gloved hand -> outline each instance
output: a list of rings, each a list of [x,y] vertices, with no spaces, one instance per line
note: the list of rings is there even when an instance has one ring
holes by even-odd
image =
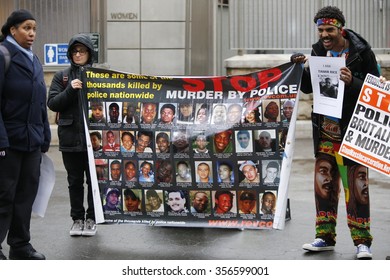
[[[6,148],[2,148],[1,150],[0,148],[0,159],[5,158],[7,154],[6,150],[8,150]]]
[[[301,63],[305,62],[305,58],[306,58],[304,54],[302,53],[295,53],[291,55],[290,60],[293,63]]]

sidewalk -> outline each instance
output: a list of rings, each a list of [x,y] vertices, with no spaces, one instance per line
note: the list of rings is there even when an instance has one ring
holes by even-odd
[[[55,163],[57,181],[46,214],[45,218],[33,217],[31,227],[32,243],[35,248],[46,255],[48,260],[152,260],[156,259],[169,260],[175,259],[188,260],[296,260],[355,260],[355,249],[347,229],[343,190],[341,193],[339,211],[339,220],[337,229],[338,239],[335,252],[307,253],[301,249],[302,244],[313,241],[314,237],[314,220],[315,210],[312,178],[314,162],[311,139],[304,134],[303,138],[297,134],[292,172],[290,178],[290,187],[289,194],[292,219],[286,223],[285,230],[250,230],[191,228],[152,227],[140,225],[99,225],[97,235],[93,237],[69,237],[69,231],[71,224],[69,200],[65,172],[60,154],[57,146],[52,146],[48,154]],[[387,177],[373,171],[370,175],[371,217],[372,233],[374,237],[372,248],[374,260],[385,260],[386,256],[390,255],[390,188]],[[8,256],[8,247],[5,243],[3,251]],[[297,127],[297,131],[302,131],[302,127]]]

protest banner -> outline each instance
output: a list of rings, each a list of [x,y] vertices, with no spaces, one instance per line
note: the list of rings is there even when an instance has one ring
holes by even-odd
[[[171,226],[272,229],[275,219],[285,219],[284,215],[275,215],[275,211],[286,213],[289,168],[281,169],[284,160],[291,161],[292,151],[287,151],[286,139],[292,140],[289,125],[296,120],[290,117],[296,107],[302,70],[300,65],[288,63],[276,67],[244,75],[213,77],[165,77],[141,75],[88,67],[81,72],[85,90],[83,100],[86,125],[92,138],[88,139],[93,191],[100,198],[94,200],[97,222],[104,222]],[[279,193],[280,181],[285,182],[283,192]]]
[[[390,175],[390,87],[390,83],[381,83],[378,78],[368,73],[360,93],[359,98],[340,149],[340,154],[348,158],[388,176]]]

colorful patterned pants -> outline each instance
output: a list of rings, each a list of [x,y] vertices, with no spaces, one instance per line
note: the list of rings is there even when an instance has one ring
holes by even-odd
[[[370,213],[368,183],[368,168],[357,163],[345,165],[343,157],[337,153],[339,144],[327,141],[322,141],[319,146],[319,150],[316,156],[315,172],[314,178],[316,209],[316,238],[321,238],[331,245],[336,244],[336,229],[340,188],[341,182],[344,190],[347,216],[347,222],[354,245],[364,244],[370,247],[373,238],[370,233]]]

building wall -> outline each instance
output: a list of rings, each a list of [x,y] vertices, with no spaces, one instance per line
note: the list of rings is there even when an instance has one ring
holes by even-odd
[[[390,0],[264,0],[260,1],[256,0],[229,0],[230,23],[229,27],[230,41],[230,46],[232,49],[280,51],[293,50],[309,48],[316,39],[315,26],[313,19],[317,11],[322,7],[330,5],[339,7],[342,11],[346,20],[346,28],[350,28],[361,34],[371,45],[374,49],[385,49],[389,50],[390,44]]]
[[[110,68],[127,72],[144,74],[149,75],[184,75],[185,71],[186,41],[186,9],[187,1],[179,0],[136,0],[132,1],[124,0],[107,0],[105,4],[106,15],[105,19],[106,23],[105,41],[106,49],[106,60]]]

